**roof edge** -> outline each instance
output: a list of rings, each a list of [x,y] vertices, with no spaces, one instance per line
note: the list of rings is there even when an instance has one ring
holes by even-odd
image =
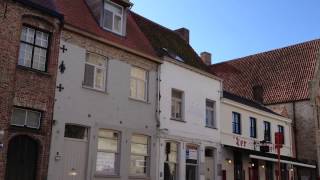
[[[64,21],[64,15],[56,11],[45,7],[35,3],[29,0],[13,0],[22,4],[30,7],[40,11],[44,13],[57,18],[62,22]]]

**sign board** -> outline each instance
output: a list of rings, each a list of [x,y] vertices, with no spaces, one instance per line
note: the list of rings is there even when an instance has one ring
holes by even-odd
[[[186,159],[195,160],[199,159],[198,158],[198,152],[196,148],[192,147],[187,147],[186,152]]]

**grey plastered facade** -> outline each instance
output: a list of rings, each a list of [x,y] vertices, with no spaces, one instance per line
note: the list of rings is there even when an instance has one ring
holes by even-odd
[[[151,179],[155,179],[156,162],[155,159],[157,153],[156,140],[156,131],[157,123],[156,119],[157,99],[157,79],[158,63],[122,50],[66,30],[62,33],[61,45],[68,49],[64,52],[60,51],[59,65],[63,61],[66,68],[64,73],[58,72],[57,85],[61,84],[65,88],[60,91],[57,88],[54,115],[54,120],[49,170],[49,180],[58,180],[63,179],[63,174],[69,171],[65,167],[65,162],[64,149],[65,145],[64,134],[65,123],[75,124],[87,127],[89,131],[86,157],[81,157],[86,165],[85,170],[85,179],[119,179],[123,180],[130,179],[129,171],[130,161],[130,138],[133,133],[143,134],[149,136],[150,142],[149,149],[150,155],[149,174]],[[99,129],[110,129],[115,130],[121,133],[120,140],[120,149],[119,153],[120,157],[119,172],[118,176],[98,176],[95,171],[97,151],[97,134]],[[85,88],[81,85],[84,79],[85,61],[87,52],[93,52],[107,57],[106,92],[101,92]],[[136,66],[144,69],[148,71],[148,97],[146,102],[134,100],[129,98],[130,92],[130,70],[131,66]],[[70,177],[70,179],[79,179],[76,177]],[[74,147],[76,152],[78,147]]]

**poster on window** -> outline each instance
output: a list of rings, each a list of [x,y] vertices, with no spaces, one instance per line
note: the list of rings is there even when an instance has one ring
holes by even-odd
[[[198,152],[196,148],[192,147],[187,147],[186,154],[186,159],[193,160],[197,160],[198,158]]]

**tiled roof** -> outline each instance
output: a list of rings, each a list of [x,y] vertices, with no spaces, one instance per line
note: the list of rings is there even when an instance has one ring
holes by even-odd
[[[275,112],[268,108],[263,105],[256,102],[242,97],[231,93],[226,91],[223,91],[223,98],[229,99],[242,104],[249,106],[262,111],[276,115],[281,116],[281,115]]]
[[[183,39],[181,37],[178,33],[165,27],[158,24],[135,13],[132,13],[133,17],[140,28],[145,35],[149,40],[154,49],[160,57],[167,56],[197,68],[206,71],[210,71],[208,67],[203,63],[198,55],[190,45],[190,44]]]
[[[153,57],[157,57],[157,55],[148,41],[135,22],[130,11],[128,12],[126,31],[127,33],[125,37],[120,36],[108,31],[102,29],[93,16],[86,3],[85,0],[55,0],[57,7],[62,14],[64,14],[65,22],[67,24],[84,31],[100,37],[126,47]]]
[[[253,91],[252,93],[253,86],[262,86],[264,92],[263,97],[263,104],[271,104],[296,101],[309,99],[308,95],[309,81],[313,79],[320,46],[320,40],[314,40],[303,43],[258,54],[245,57],[217,64],[211,66],[212,73],[222,78],[224,85],[224,89],[231,93],[253,100]]]

